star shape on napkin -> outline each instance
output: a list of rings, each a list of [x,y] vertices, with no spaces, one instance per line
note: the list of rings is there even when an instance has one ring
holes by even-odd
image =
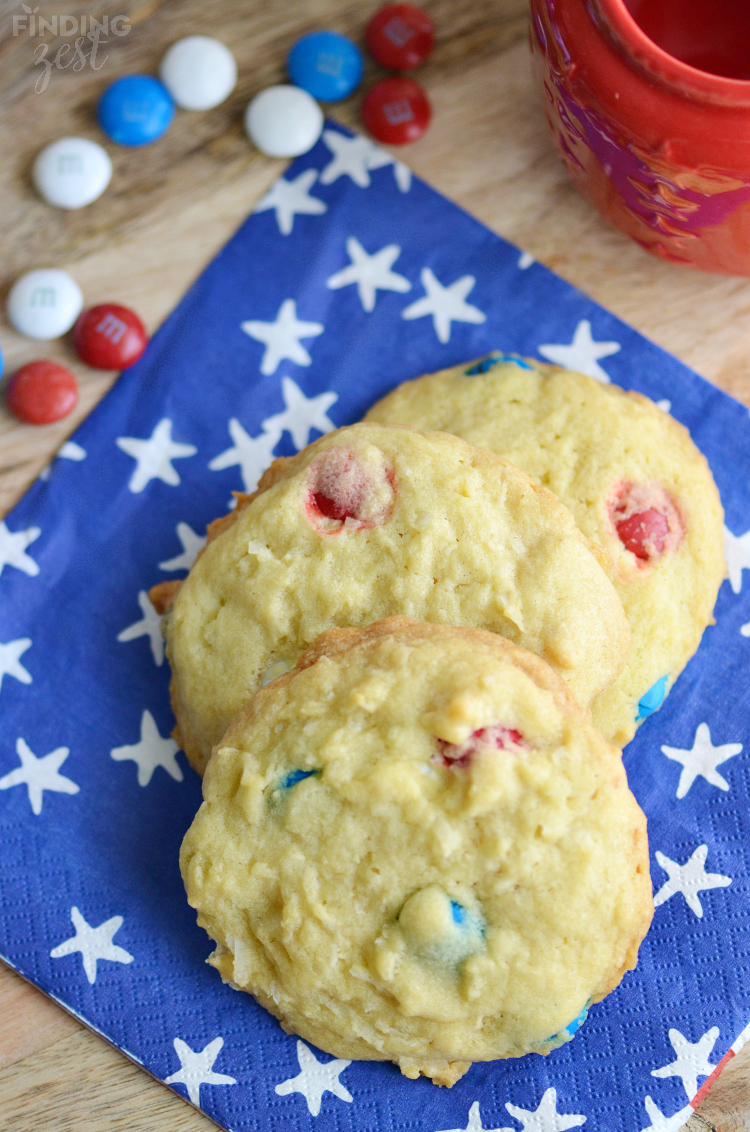
[[[558,1113],[556,1105],[557,1096],[555,1088],[550,1087],[545,1092],[537,1109],[533,1112],[522,1109],[508,1102],[505,1106],[510,1115],[523,1124],[523,1132],[562,1132],[585,1123],[586,1117],[580,1114],[576,1115],[562,1114]],[[500,1132],[512,1132],[508,1128]]]
[[[746,568],[750,569],[750,529],[742,535],[736,537],[725,525],[724,530],[724,547],[730,584],[733,592],[737,594],[741,592],[742,586],[742,570]]]
[[[689,1104],[670,1117],[666,1117],[659,1109],[650,1096],[646,1094],[644,1101],[647,1114],[651,1123],[648,1127],[641,1130],[641,1132],[679,1132],[688,1119],[692,1116],[694,1111]]]
[[[175,757],[180,748],[171,737],[162,738],[153,717],[148,710],[144,710],[141,721],[140,740],[137,744],[122,746],[111,750],[110,755],[115,761],[131,760],[137,763],[138,771],[138,783],[142,788],[148,785],[156,768],[161,766],[176,781],[183,781],[183,772]]]
[[[308,398],[290,377],[283,377],[282,382],[282,394],[286,409],[263,420],[263,427],[270,432],[278,432],[279,437],[283,431],[288,431],[296,448],[301,450],[309,443],[310,433],[314,428],[321,433],[326,433],[335,429],[337,425],[327,416],[327,411],[338,399],[338,394],[329,391]]]
[[[620,352],[621,345],[614,341],[597,342],[592,337],[591,322],[587,319],[583,319],[578,322],[572,342],[568,344],[546,344],[538,347],[538,352],[549,361],[588,376],[604,383],[609,383],[610,379],[605,370],[598,364],[599,360]]]
[[[346,249],[350,259],[350,265],[335,273],[326,280],[327,288],[338,289],[356,283],[360,300],[365,311],[371,313],[375,306],[377,289],[403,293],[409,292],[412,284],[403,276],[391,270],[392,265],[401,253],[401,247],[396,244],[390,244],[371,254],[366,251],[355,237],[351,236],[346,240]]]
[[[713,1027],[705,1033],[697,1043],[691,1043],[676,1029],[669,1029],[669,1038],[676,1055],[676,1060],[666,1066],[651,1071],[651,1076],[659,1078],[677,1076],[681,1078],[689,1100],[693,1099],[698,1090],[697,1076],[709,1077],[716,1066],[708,1061],[708,1057],[719,1035],[719,1027]]]
[[[309,195],[309,190],[317,179],[318,173],[316,169],[308,169],[292,180],[288,180],[283,177],[279,178],[261,199],[253,211],[257,213],[274,209],[280,232],[284,235],[292,234],[295,215],[321,215],[327,211],[327,205],[320,199]]]
[[[256,437],[251,437],[236,418],[231,418],[228,422],[228,429],[233,445],[219,454],[211,460],[208,466],[211,471],[219,471],[234,466],[239,465],[245,493],[254,491],[262,474],[271,463],[273,450],[281,439],[281,430],[277,428],[271,431],[264,430]]]
[[[35,756],[23,738],[18,738],[16,742],[16,751],[22,765],[0,778],[0,789],[5,790],[17,785],[25,785],[33,813],[38,816],[42,811],[44,791],[57,792],[71,795],[79,792],[80,787],[70,779],[58,773],[60,767],[69,755],[69,747],[59,747],[43,757]]]
[[[0,690],[2,686],[4,676],[11,676],[23,684],[29,684],[33,681],[31,675],[21,663],[20,658],[32,644],[32,640],[27,637],[10,641],[5,644],[0,643]]]
[[[331,184],[342,176],[347,176],[361,188],[368,188],[370,184],[369,172],[393,164],[396,182],[401,192],[408,192],[411,184],[411,172],[409,168],[386,151],[375,145],[371,140],[360,135],[351,137],[332,130],[324,130],[322,138],[332,155],[332,159],[321,172],[320,178],[321,184]]]
[[[672,860],[659,851],[655,854],[657,862],[668,875],[668,879],[654,896],[654,906],[658,907],[677,893],[682,893],[688,905],[697,917],[702,918],[703,910],[698,895],[700,891],[731,885],[732,878],[720,874],[706,873],[704,867],[708,851],[707,844],[698,846],[684,866]]]
[[[472,275],[463,276],[448,286],[444,286],[435,276],[430,268],[424,268],[420,276],[426,295],[409,306],[402,311],[402,318],[412,320],[431,315],[436,334],[440,342],[444,344],[449,341],[451,334],[451,324],[454,321],[479,324],[486,322],[486,314],[473,305],[465,302],[466,297],[474,287],[476,280]]]
[[[118,642],[125,643],[145,635],[148,636],[154,662],[158,666],[162,665],[164,658],[164,641],[161,631],[161,617],[154,607],[145,591],[138,591],[138,601],[143,617],[121,631],[117,637]]]
[[[37,539],[41,533],[41,529],[37,527],[30,527],[18,532],[11,532],[7,527],[4,521],[0,521],[0,577],[6,565],[11,566],[32,577],[39,574],[39,567],[36,561],[29,556],[25,552],[29,545]]]
[[[301,342],[303,338],[315,337],[323,333],[325,328],[321,323],[302,321],[297,318],[295,299],[283,300],[275,320],[268,322],[257,320],[242,321],[241,328],[249,337],[266,345],[259,371],[266,376],[273,375],[282,360],[289,360],[300,366],[309,366],[312,361],[311,356]]]
[[[505,1129],[485,1129],[482,1125],[479,1102],[475,1101],[471,1106],[469,1112],[467,1125],[465,1129],[460,1129],[444,1130],[444,1132],[511,1132],[511,1130]]]
[[[181,481],[178,473],[172,464],[173,460],[194,455],[198,451],[194,446],[173,441],[171,434],[172,422],[169,418],[163,418],[157,425],[149,438],[120,437],[116,439],[117,447],[136,460],[136,467],[128,484],[130,491],[136,494],[141,493],[152,479],[158,479],[170,486],[178,486]]]
[[[305,1097],[310,1115],[317,1116],[320,1112],[323,1094],[328,1090],[343,1101],[352,1102],[352,1096],[339,1080],[340,1074],[352,1063],[348,1059],[335,1059],[325,1063],[320,1063],[303,1041],[297,1040],[297,1056],[301,1072],[294,1078],[289,1079],[275,1086],[275,1092],[282,1096],[297,1092],[302,1093]]]
[[[164,571],[190,570],[199,552],[206,544],[206,536],[199,536],[186,522],[179,522],[176,527],[176,535],[182,547],[182,553],[169,560],[159,563],[159,568]]]
[[[96,982],[98,960],[107,960],[125,964],[133,962],[133,956],[124,949],[113,942],[113,938],[124,922],[123,917],[118,915],[111,918],[95,928],[88,924],[76,906],[71,907],[71,919],[75,928],[75,935],[52,949],[49,956],[56,959],[80,952],[82,956],[84,970],[90,985]]]
[[[718,765],[740,753],[743,748],[743,744],[733,743],[717,746],[712,745],[708,723],[702,722],[696,730],[693,747],[687,750],[664,746],[660,749],[666,757],[682,764],[682,769],[676,795],[678,799],[685,797],[697,777],[701,776],[712,785],[724,791],[728,791],[730,786],[716,769]]]
[[[167,1084],[181,1084],[185,1086],[190,1100],[193,1105],[200,1108],[200,1089],[202,1085],[233,1085],[237,1083],[233,1077],[213,1071],[213,1066],[224,1044],[224,1037],[218,1036],[201,1051],[194,1051],[181,1038],[175,1038],[173,1044],[181,1065],[180,1069],[163,1080]]]

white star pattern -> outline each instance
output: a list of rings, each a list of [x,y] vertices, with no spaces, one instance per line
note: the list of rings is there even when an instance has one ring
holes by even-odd
[[[536,262],[533,256],[529,252],[524,252],[520,255],[517,266],[521,270],[526,270],[532,266]]]
[[[176,528],[176,534],[183,548],[182,553],[171,559],[159,563],[159,568],[164,571],[173,571],[183,569],[190,570],[199,552],[206,545],[206,537],[198,535],[187,523],[179,522]],[[144,610],[144,617],[148,619],[148,615]]]
[[[510,1115],[523,1124],[523,1132],[562,1132],[585,1123],[586,1117],[580,1114],[576,1115],[561,1114],[557,1112],[556,1103],[556,1089],[551,1087],[546,1090],[536,1111],[532,1112],[522,1109],[508,1102],[505,1106]],[[502,1132],[511,1132],[511,1130],[502,1130]]]
[[[57,454],[57,458],[64,458],[72,461],[79,462],[85,459],[87,455],[86,450],[76,442],[68,440],[62,445]]]
[[[69,755],[69,748],[61,747],[42,757],[36,757],[22,738],[16,740],[16,750],[22,765],[0,779],[0,789],[4,790],[19,785],[25,785],[33,813],[38,816],[42,812],[44,790],[72,795],[79,792],[80,787],[70,779],[58,773],[60,767]]]
[[[568,345],[560,344],[539,345],[538,352],[546,359],[564,367],[587,375],[604,383],[608,383],[610,378],[603,368],[599,366],[598,361],[619,352],[621,348],[620,344],[614,341],[597,342],[592,339],[590,320],[584,319],[578,322],[572,343]]]
[[[4,676],[11,676],[23,684],[29,684],[33,681],[31,675],[21,663],[20,658],[27,649],[31,646],[32,642],[30,638],[22,638],[0,645],[0,690],[2,686]]]
[[[333,156],[331,162],[325,167],[320,176],[321,184],[331,184],[343,175],[349,176],[352,181],[362,189],[370,186],[370,171],[390,165],[394,165],[394,176],[401,192],[408,192],[411,184],[411,172],[408,167],[396,159],[391,154],[377,146],[369,139],[359,135],[348,137],[336,131],[324,130],[323,139]]]
[[[656,402],[656,406],[664,412],[669,414],[671,410],[671,401],[668,399],[663,399]]]
[[[481,1120],[479,1102],[475,1101],[470,1107],[467,1126],[463,1129],[442,1130],[442,1132],[512,1132],[508,1129],[484,1129]]]
[[[117,638],[118,642],[127,642],[145,635],[149,637],[150,646],[155,665],[161,666],[164,659],[164,642],[161,631],[161,618],[154,607],[145,591],[138,591],[138,603],[143,614],[142,619],[130,625],[120,632]]]
[[[308,398],[291,378],[285,377],[282,380],[282,394],[286,408],[281,412],[270,417],[263,421],[263,428],[273,432],[278,431],[279,437],[284,430],[290,433],[294,444],[298,450],[304,448],[309,442],[310,433],[313,428],[323,434],[336,428],[326,412],[338,399],[338,395],[330,391]]]
[[[668,758],[682,764],[683,768],[681,773],[676,795],[678,799],[685,797],[697,777],[701,776],[708,782],[724,791],[729,791],[729,785],[715,767],[743,751],[742,744],[732,743],[719,746],[712,746],[709,726],[705,722],[700,724],[696,730],[693,747],[688,750],[662,746],[661,751]]]
[[[160,734],[153,717],[148,710],[144,710],[141,722],[140,741],[136,744],[119,747],[111,750],[110,755],[115,761],[132,760],[138,765],[138,783],[142,788],[148,785],[156,768],[161,766],[176,781],[183,781],[183,772],[175,757],[180,748],[171,737],[163,738]]]
[[[79,462],[86,458],[87,452],[79,445],[73,441],[66,441],[61,447],[56,454],[56,459],[62,458],[77,462]],[[53,463],[49,463],[42,471],[39,478],[46,481],[50,478]]]
[[[230,1076],[213,1071],[213,1066],[224,1044],[224,1039],[220,1036],[211,1041],[201,1052],[193,1051],[181,1038],[175,1038],[173,1044],[181,1065],[180,1069],[165,1079],[166,1084],[183,1084],[193,1105],[200,1108],[200,1089],[202,1085],[233,1085],[238,1082]]]
[[[688,1105],[670,1117],[666,1117],[658,1108],[650,1096],[646,1095],[644,1102],[648,1117],[651,1123],[648,1127],[641,1130],[641,1132],[679,1132],[682,1127],[693,1114],[692,1106]]]
[[[281,304],[275,320],[269,323],[257,320],[245,321],[241,323],[241,329],[250,337],[264,344],[266,348],[260,366],[261,373],[268,376],[273,374],[282,360],[287,359],[299,365],[309,366],[312,360],[307,350],[301,343],[302,338],[316,337],[324,332],[323,324],[298,320],[296,312],[296,302],[292,299],[287,299]]]
[[[140,494],[152,479],[158,479],[172,487],[180,484],[180,476],[172,465],[172,460],[192,456],[198,451],[194,446],[173,441],[171,436],[172,422],[169,418],[163,418],[157,425],[149,439],[127,437],[116,438],[117,446],[138,462],[128,485],[131,492]]]
[[[234,444],[211,460],[208,466],[210,470],[219,471],[239,464],[245,492],[254,491],[262,474],[271,462],[273,450],[281,439],[281,430],[264,431],[256,438],[251,438],[236,418],[231,418],[228,423],[228,430]]]
[[[292,234],[295,215],[321,215],[327,211],[327,205],[321,200],[309,195],[309,190],[317,179],[317,170],[311,169],[303,172],[293,180],[289,181],[282,177],[278,179],[257,205],[253,212],[258,213],[271,209],[275,210],[276,218],[280,232],[284,235]]]
[[[344,268],[327,279],[326,284],[330,289],[337,289],[356,283],[360,300],[365,311],[370,312],[375,308],[377,289],[406,293],[411,289],[411,283],[403,276],[390,270],[393,264],[402,252],[400,246],[395,244],[388,245],[369,255],[354,236],[347,238],[346,247],[351,262],[350,266]]]
[[[750,622],[743,624],[740,628],[740,632],[743,637],[750,637]]]
[[[688,1099],[692,1100],[698,1090],[697,1077],[709,1077],[716,1066],[708,1061],[708,1057],[719,1035],[719,1027],[713,1027],[695,1044],[691,1043],[676,1029],[669,1029],[669,1039],[677,1056],[675,1061],[664,1067],[652,1070],[652,1077],[663,1078],[677,1076],[681,1077]]]
[[[746,568],[750,569],[750,530],[739,536],[735,536],[725,525],[724,530],[724,547],[730,584],[733,592],[737,594],[741,592],[742,586],[742,570]],[[2,560],[0,556],[0,570],[2,566]],[[2,548],[0,543],[0,555],[2,554]]]
[[[729,886],[732,882],[732,878],[719,874],[706,873],[704,867],[708,850],[705,844],[698,847],[687,862],[683,865],[673,861],[657,850],[655,855],[657,862],[667,874],[669,878],[654,897],[654,906],[658,907],[677,893],[682,893],[688,905],[697,917],[702,918],[703,910],[698,895],[700,891]]]
[[[421,281],[426,293],[425,297],[418,300],[402,311],[402,317],[408,320],[417,319],[428,315],[432,316],[435,331],[440,342],[444,344],[450,340],[452,321],[480,324],[486,322],[486,315],[476,307],[465,302],[466,297],[472,290],[476,281],[474,276],[468,275],[462,277],[449,286],[443,286],[437,279],[429,267],[421,271]]]
[[[352,1102],[352,1096],[339,1080],[340,1074],[352,1063],[348,1059],[335,1059],[326,1063],[319,1062],[305,1043],[298,1039],[297,1044],[297,1053],[300,1071],[297,1077],[285,1081],[275,1086],[275,1092],[282,1096],[298,1092],[304,1095],[311,1115],[319,1116],[323,1094],[328,1090],[343,1101]]]
[[[74,905],[71,909],[71,919],[75,928],[76,934],[53,949],[50,953],[51,958],[61,958],[79,952],[82,956],[84,970],[90,984],[94,984],[96,980],[98,960],[107,960],[127,964],[133,962],[133,956],[123,948],[113,943],[113,938],[124,922],[122,916],[114,916],[95,928],[89,925],[79,911]]]
[[[39,567],[35,560],[25,553],[28,546],[38,538],[41,533],[41,529],[37,527],[30,527],[18,532],[9,531],[4,521],[0,521],[0,577],[6,565],[12,566],[26,574],[33,577],[39,574]]]

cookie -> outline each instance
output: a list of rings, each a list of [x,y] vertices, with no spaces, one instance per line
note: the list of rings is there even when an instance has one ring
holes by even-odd
[[[582,532],[606,552],[612,578],[633,630],[630,658],[619,678],[591,704],[595,722],[605,736],[621,747],[634,735],[636,723],[656,709],[698,645],[704,628],[713,622],[712,612],[725,569],[723,551],[723,511],[710,469],[685,428],[646,397],[568,370],[509,355],[497,354],[400,385],[372,408],[365,419],[445,430],[506,457],[555,494],[569,508]]]
[[[172,667],[172,699],[178,725],[178,740],[199,772],[230,722],[264,680],[290,668],[321,632],[333,627],[361,627],[384,616],[403,614],[420,620],[489,629],[540,654],[563,675],[580,704],[586,704],[615,678],[624,663],[630,636],[621,604],[590,543],[580,534],[566,508],[507,461],[446,434],[360,423],[325,435],[297,455],[276,461],[261,480],[258,491],[210,529],[210,540],[178,592],[167,619],[167,651]]]
[[[396,1061],[404,1074],[451,1086],[474,1062],[548,1052],[571,1039],[592,1003],[602,1000],[633,967],[653,913],[645,818],[630,792],[619,751],[601,737],[561,680],[542,659],[491,633],[392,617],[362,629],[332,629],[301,657],[295,669],[259,691],[232,724],[207,766],[203,803],[183,842],[180,861],[189,901],[217,946],[209,961],[233,986],[249,991],[291,1031],[337,1057]]]

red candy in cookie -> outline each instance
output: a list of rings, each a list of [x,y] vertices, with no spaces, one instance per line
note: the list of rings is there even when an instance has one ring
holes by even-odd
[[[393,477],[390,471],[382,468],[372,469],[365,468],[354,453],[344,448],[334,447],[325,452],[311,466],[309,476],[309,488],[306,504],[307,515],[318,530],[329,533],[344,529],[363,529],[382,524],[389,516],[394,500]]]
[[[456,745],[439,739],[440,756],[442,764],[447,767],[467,767],[471,762],[475,754],[482,750],[511,750],[528,749],[528,745],[519,731],[498,724],[475,730],[464,743]]]
[[[621,483],[615,487],[609,503],[610,520],[622,545],[642,563],[652,562],[669,550],[675,550],[683,537],[683,526],[678,509],[669,494],[658,484],[643,484]]]
[[[647,560],[655,555],[663,552],[665,539],[669,529],[667,518],[654,508],[635,513],[628,518],[616,523],[616,529],[619,537],[626,549],[642,560]]]
[[[389,78],[378,83],[367,93],[362,106],[362,117],[368,131],[378,140],[386,144],[399,145],[415,141],[425,132],[431,118],[431,107],[426,94],[420,85],[408,78]]]
[[[12,376],[7,387],[6,398],[9,409],[17,418],[25,423],[40,425],[52,423],[66,417],[75,407],[78,401],[78,386],[74,374],[60,364],[50,360],[39,360],[24,365]]]
[[[82,313],[75,324],[74,333],[75,348],[83,361],[95,368],[118,370],[125,368],[139,359],[145,350],[148,340],[146,330],[138,316],[128,308],[114,304],[101,304]]]
[[[434,42],[434,27],[431,18],[421,9],[409,4],[398,3],[387,5],[376,13],[367,26],[365,36],[367,48],[376,61],[387,69],[401,71],[413,69],[423,63],[432,50]]]

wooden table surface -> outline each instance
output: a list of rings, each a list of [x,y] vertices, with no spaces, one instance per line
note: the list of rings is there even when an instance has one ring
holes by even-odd
[[[12,16],[22,11],[20,3],[0,0],[0,304],[17,275],[35,266],[56,266],[71,271],[90,302],[115,301],[134,306],[154,330],[284,167],[254,151],[241,128],[244,106],[260,88],[284,79],[284,58],[296,36],[324,26],[358,39],[378,0],[105,0],[81,4],[40,0],[39,14],[127,15],[130,32],[101,46],[96,69],[52,69],[46,90],[37,93],[39,42],[47,43],[51,60],[63,40],[13,35]],[[656,261],[608,226],[575,192],[554,155],[529,74],[525,0],[423,0],[439,31],[435,52],[419,74],[434,105],[434,122],[423,139],[399,153],[418,173],[497,232],[510,239],[736,397],[750,404],[750,281],[691,273]],[[198,1132],[214,1125],[10,971],[0,965],[0,1128],[21,1132],[101,1132],[126,1128],[132,1132]],[[115,77],[136,71],[155,73],[164,50],[175,39],[195,32],[219,36],[236,53],[240,76],[236,91],[224,105],[207,113],[179,112],[168,134],[154,145],[134,152],[108,145],[114,164],[113,184],[99,201],[79,212],[65,213],[46,206],[30,187],[30,166],[40,147],[60,136],[75,134],[102,140],[93,116],[98,95]],[[78,373],[82,397],[76,413],[58,424],[37,428],[21,425],[0,405],[0,517],[15,503],[53,453],[109,388],[116,375],[88,369],[76,360],[69,339],[39,345],[21,338],[0,320],[0,338],[8,372],[41,355],[58,359]],[[750,1130],[750,1052],[734,1060],[689,1123],[690,1132]],[[335,108],[340,120],[357,127],[359,95]],[[369,63],[364,88],[381,74]]]

